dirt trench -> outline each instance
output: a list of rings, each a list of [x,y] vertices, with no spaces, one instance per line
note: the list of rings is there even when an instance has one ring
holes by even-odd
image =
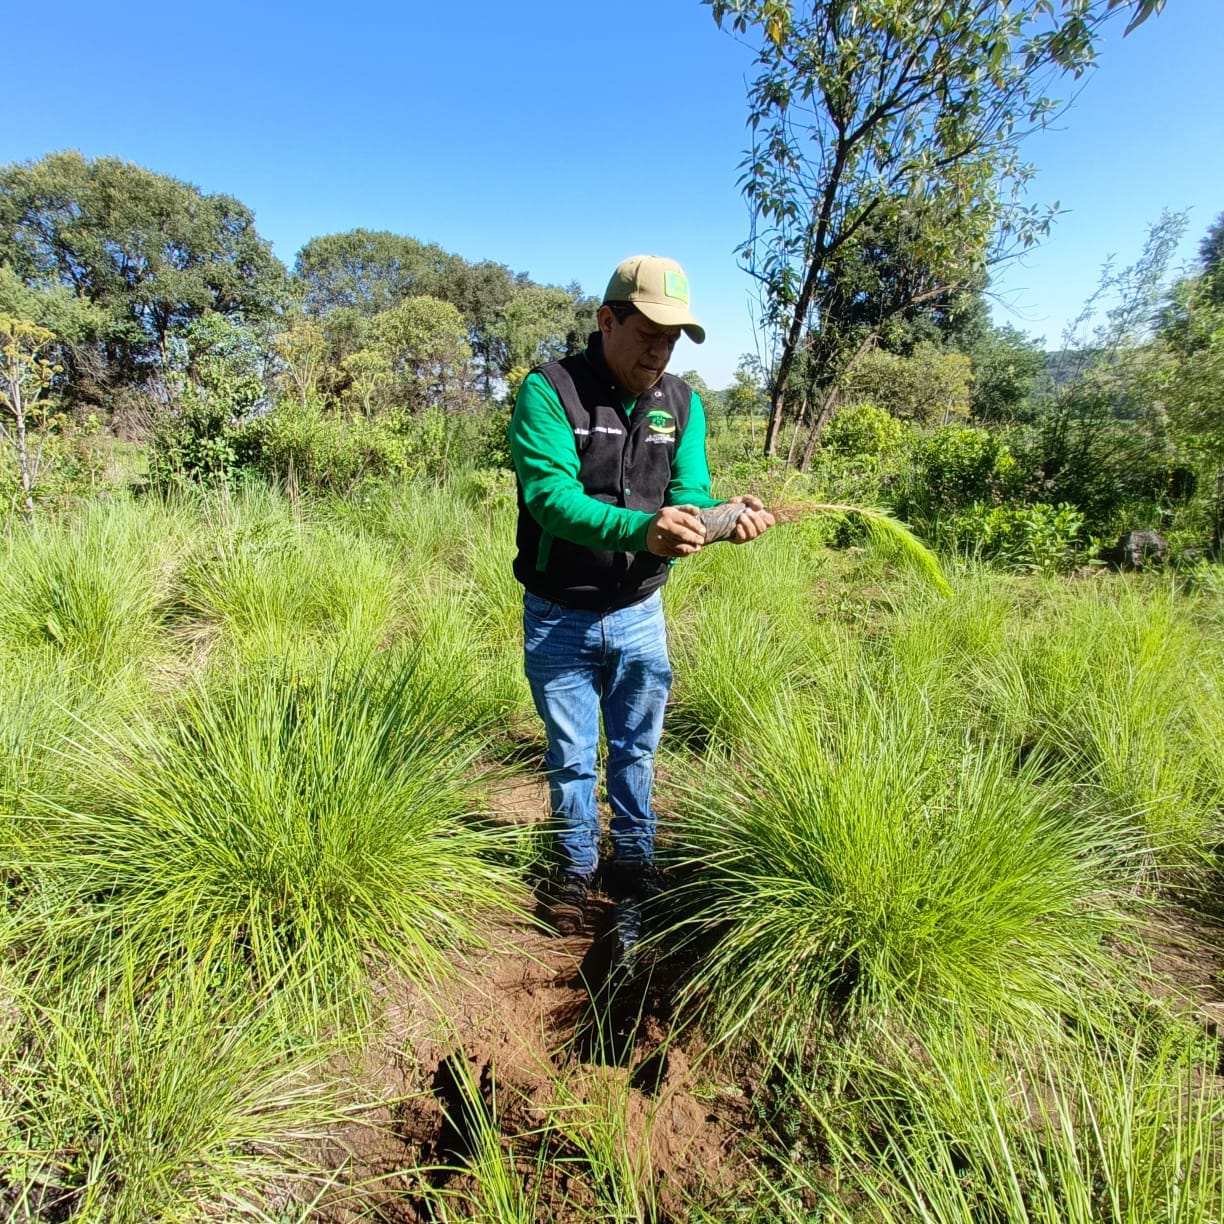
[[[609,897],[594,895],[587,932],[563,939],[551,933],[537,920],[504,921],[488,932],[490,949],[466,958],[454,978],[428,994],[404,986],[387,989],[381,1041],[367,1052],[362,1078],[389,1104],[366,1126],[351,1128],[342,1144],[352,1157],[350,1184],[365,1183],[349,1209],[339,1194],[327,1215],[338,1224],[358,1217],[402,1224],[431,1220],[430,1192],[470,1188],[472,1175],[463,1171],[489,1118],[529,1189],[539,1196],[540,1218],[562,1222],[594,1206],[582,1145],[573,1135],[585,1119],[614,1118],[620,1156],[656,1207],[655,1224],[685,1218],[689,1204],[725,1198],[744,1172],[738,1150],[746,1119],[742,1092],[707,1075],[703,1049],[673,1012],[674,983],[648,958],[629,979],[613,971],[614,907]],[[520,782],[499,797],[498,808],[515,819],[542,819],[548,798],[541,782]]]

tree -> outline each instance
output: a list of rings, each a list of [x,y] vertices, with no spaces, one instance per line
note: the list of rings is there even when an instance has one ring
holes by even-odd
[[[1165,214],[1151,226],[1138,261],[1118,271],[1106,263],[1097,288],[1078,319],[1066,328],[1052,395],[1036,405],[1035,453],[1025,459],[1034,476],[1033,497],[1040,502],[1073,504],[1086,515],[1086,529],[1099,536],[1136,523],[1120,521],[1122,513],[1136,498],[1147,503],[1173,460],[1165,415],[1155,388],[1160,356],[1153,332],[1168,270],[1187,222],[1184,214]],[[1097,324],[1100,305],[1111,302]]]
[[[413,238],[384,231],[355,230],[311,239],[296,256],[294,275],[302,284],[305,312],[318,318],[340,308],[350,308],[369,317],[399,305],[407,296],[446,297],[446,287],[456,274],[462,261],[434,244],[424,244]]]
[[[274,352],[282,363],[281,384],[295,394],[301,407],[305,408],[316,391],[328,350],[327,339],[319,321],[294,310],[286,319],[284,328],[273,337]]]
[[[1044,219],[1013,201],[1028,173],[1018,160],[1017,145],[1025,127],[1041,123],[1055,108],[1042,91],[1061,72],[1079,73],[1091,62],[1101,23],[1116,9],[1130,8],[1134,26],[1162,7],[1163,0],[758,0],[705,0],[717,21],[739,34],[759,32],[758,73],[749,90],[749,122],[754,135],[741,180],[752,218],[750,237],[741,250],[747,268],[761,283],[765,324],[780,336],[766,451],[774,454],[797,365],[804,364],[806,389],[828,386],[870,343],[833,326],[850,295],[838,283],[855,265],[844,255],[877,214],[892,210],[917,225],[910,261],[925,271],[914,283],[930,296],[971,281],[999,240],[1033,241]],[[831,342],[820,338],[829,329],[839,333]]]
[[[45,292],[66,289],[99,311],[98,339],[120,380],[136,384],[166,368],[170,339],[207,313],[218,313],[236,321],[265,319],[274,312],[284,287],[284,270],[255,230],[252,213],[231,196],[204,193],[191,185],[114,158],[88,160],[74,152],[53,153],[35,163],[13,164],[0,169],[0,257],[26,286]]]
[[[23,508],[27,518],[33,518],[33,492],[39,475],[41,451],[32,454],[30,448],[30,430],[41,409],[41,400],[57,370],[41,353],[55,337],[49,330],[6,314],[0,314],[0,409],[12,420],[12,429],[0,422],[0,436],[12,444],[16,453]]]
[[[1043,368],[1044,356],[1041,346],[1008,324],[1002,327],[989,327],[973,338],[967,351],[973,370],[973,383],[970,398],[971,419],[980,423],[1008,423],[1031,419],[1029,400],[1034,383]]]
[[[1162,312],[1161,338],[1165,357],[1159,372],[1159,386],[1176,433],[1184,445],[1219,468],[1224,468],[1224,213],[1211,226],[1201,243],[1198,274],[1177,281]]]
[[[504,354],[501,359],[505,368],[528,367],[558,359],[568,353],[575,322],[576,302],[573,292],[559,287],[530,284],[518,287],[501,310],[497,333],[504,345]]]
[[[382,356],[390,376],[386,392],[392,403],[415,415],[432,406],[448,410],[464,410],[471,404],[470,349],[463,320],[454,305],[428,297],[413,297],[378,315],[371,321],[376,351]]]
[[[394,308],[409,297],[430,297],[456,307],[467,329],[467,343],[483,377],[486,395],[491,395],[494,381],[507,378],[514,367],[526,367],[578,350],[595,326],[596,299],[584,297],[576,284],[565,288],[535,284],[525,273],[513,273],[506,265],[487,260],[471,263],[438,247],[404,235],[358,230],[313,239],[298,253],[295,268],[307,314],[327,321],[343,312],[345,324],[326,328],[333,337],[342,337],[348,344],[331,348],[331,365],[338,367],[363,344],[360,321]]]
[[[970,358],[961,354],[943,351],[931,342],[925,341],[917,346],[911,356],[905,357],[879,350],[870,353],[859,363],[848,379],[847,394],[851,400],[872,402],[898,418],[921,425],[934,421],[945,426],[953,419],[963,424],[969,416],[972,375]]]
[[[1200,245],[1199,251],[1201,274],[1205,282],[1204,288],[1212,302],[1217,305],[1224,305],[1224,213],[1222,213],[1209,228]]]

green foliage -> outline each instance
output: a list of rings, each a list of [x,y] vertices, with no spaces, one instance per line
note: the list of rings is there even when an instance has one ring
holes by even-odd
[[[235,464],[271,479],[323,492],[350,492],[363,483],[408,474],[415,469],[402,421],[395,413],[371,422],[362,417],[351,420],[325,411],[313,399],[303,406],[285,401],[271,413],[246,423],[232,434]]]
[[[171,337],[210,311],[236,319],[261,319],[271,314],[282,291],[284,270],[255,230],[252,213],[232,197],[203,193],[190,185],[113,158],[86,159],[76,152],[52,153],[36,163],[14,163],[0,169],[0,256],[27,285],[42,291],[64,286],[86,299],[105,320],[97,334],[115,365],[115,377],[127,384],[142,382],[148,371],[162,368]]]
[[[1016,1024],[1034,1014],[1056,1030],[1060,1009],[1077,1009],[1079,990],[1103,967],[1100,940],[1120,919],[1112,890],[1121,828],[1072,806],[1068,782],[1030,766],[1016,771],[1006,753],[944,739],[932,725],[919,692],[875,694],[859,675],[845,684],[835,707],[797,717],[792,709],[757,709],[738,772],[710,771],[684,788],[687,800],[680,834],[686,853],[702,865],[691,886],[692,926],[710,941],[699,961],[690,998],[701,998],[715,1034],[760,1043],[766,1052],[793,1058],[815,1050],[831,1023],[872,1024],[893,1016],[911,1030],[946,1024],[960,1008],[983,1022]]]
[[[33,492],[40,474],[40,454],[31,454],[33,428],[43,419],[46,406],[44,396],[58,370],[41,353],[53,337],[51,332],[28,321],[0,313],[0,441],[15,453],[15,486],[10,495],[14,504],[20,503],[28,516],[33,515]]]
[[[576,284],[567,288],[535,285],[528,277],[490,260],[472,264],[435,246],[398,234],[358,230],[311,239],[298,255],[295,269],[308,315],[323,320],[333,342],[331,361],[336,367],[363,346],[361,322],[398,307],[408,297],[429,297],[452,305],[464,320],[465,338],[484,378],[486,395],[490,395],[494,379],[505,376],[517,363],[532,364],[580,347],[588,332],[594,329],[594,299],[583,298]]]
[[[555,286],[524,285],[517,288],[501,311],[496,330],[504,345],[504,371],[519,367],[528,368],[563,357],[569,351],[575,328],[575,296],[571,291]]]
[[[1032,414],[1029,399],[1034,384],[1043,367],[1044,355],[1040,346],[1011,326],[985,328],[968,349],[974,375],[970,395],[970,413],[972,421],[979,424],[998,423],[1029,419]]]
[[[961,426],[945,426],[914,442],[909,469],[904,474],[897,497],[897,512],[929,536],[938,537],[944,520],[978,503],[993,504],[1016,492],[1021,474],[1004,441],[996,434],[981,428]]]
[[[869,401],[859,401],[840,410],[824,428],[821,435],[822,448],[835,454],[847,456],[877,456],[894,454],[900,451],[907,434],[906,426],[892,414]]]
[[[808,690],[825,648],[818,644],[809,611],[813,577],[823,563],[823,544],[800,526],[769,533],[749,549],[728,547],[710,548],[676,565],[665,593],[677,681],[669,709],[669,730],[695,746],[744,744],[755,731],[751,710],[785,702],[787,696]],[[770,599],[766,602],[756,598],[763,566],[769,577]]]
[[[744,193],[752,215],[752,237],[741,247],[745,263],[762,284],[766,322],[782,341],[772,389],[774,410],[765,450],[774,453],[792,374],[802,374],[803,394],[791,396],[796,403],[830,387],[886,322],[974,280],[999,233],[1027,245],[1049,222],[1018,201],[1029,172],[1017,159],[1019,133],[1053,114],[1056,104],[1043,92],[1062,73],[1080,74],[1090,62],[1113,0],[1053,6],[1041,0],[1012,5],[948,5],[940,0],[870,0],[855,4],[784,4],[776,0],[707,0],[719,25],[757,36],[756,75],[749,88],[749,121],[754,141],[742,164]],[[872,303],[867,320],[852,317],[864,301]]]
[[[391,639],[404,612],[402,581],[391,558],[358,530],[335,526],[324,532],[291,516],[280,499],[248,486],[242,496],[230,498],[210,510],[210,528],[204,541],[191,548],[180,564],[175,583],[175,618],[180,633],[208,652],[215,668],[225,662],[235,669],[276,666],[292,660],[303,674],[322,660],[346,652],[359,657],[378,649]]]
[[[267,406],[267,368],[269,360],[268,343],[246,326],[213,312],[191,324],[174,347],[173,382],[178,388],[177,402],[156,420],[149,450],[149,475],[154,486],[164,488],[184,480],[201,481],[232,479],[237,462],[241,421]]]
[[[371,320],[373,352],[383,364],[385,374],[377,393],[378,400],[414,415],[432,407],[458,411],[471,407],[470,376],[467,366],[471,354],[462,320],[456,308],[448,303],[428,297],[411,297],[389,310],[380,313]]]
[[[156,653],[168,584],[167,552],[175,542],[175,526],[158,515],[126,502],[92,504],[63,524],[51,522],[32,531],[10,529],[5,545],[4,581],[0,588],[0,637],[12,650],[47,648],[97,677],[111,676],[130,666],[148,666]]]
[[[303,288],[305,309],[311,316],[322,317],[340,308],[353,309],[369,317],[394,307],[409,296],[445,297],[444,283],[462,261],[433,244],[424,244],[406,235],[358,230],[312,238],[298,253],[293,273]]]
[[[1063,503],[1056,507],[1041,502],[1026,506],[991,506],[975,503],[969,510],[956,515],[947,526],[947,533],[959,550],[1012,571],[1049,574],[1066,573],[1075,567],[1081,550],[1089,543],[1083,534],[1084,516],[1074,507]]]
[[[63,998],[48,1006],[21,999],[18,1037],[8,1049],[0,1043],[0,1078],[7,1088],[0,1100],[0,1146],[6,1155],[0,1191],[15,1220],[51,1218],[70,1204],[73,1218],[83,1221],[152,1221],[181,1224],[219,1217],[266,1219],[270,1203],[280,1200],[298,1216],[333,1177],[317,1164],[318,1145],[355,1113],[340,1085],[324,1071],[334,1052],[319,1042],[285,1041],[267,1005],[225,989],[189,966],[142,997],[128,980],[90,1005]]]
[[[1128,502],[1148,503],[1139,509],[1140,520],[1155,517],[1152,494],[1175,457],[1170,447],[1165,416],[1156,399],[1158,354],[1150,342],[1152,321],[1158,310],[1165,276],[1185,225],[1185,216],[1165,214],[1150,228],[1139,259],[1119,272],[1106,265],[1097,290],[1079,317],[1065,332],[1067,347],[1057,358],[1055,391],[1037,407],[1034,443],[1023,464],[1032,474],[1032,497],[1047,503],[1072,503],[1084,514],[1087,531],[1103,537],[1149,522],[1137,522]],[[1094,323],[1100,301],[1112,301],[1101,323]]]
[[[1209,1224],[1224,1211],[1224,1182],[1219,1173],[1221,1107],[1210,1086],[1219,1043],[1202,1041],[1192,1029],[1153,1009],[1119,1017],[1116,1027],[1076,1042],[998,1048],[964,1027],[931,1036],[919,1050],[887,1036],[876,1051],[854,1050],[844,1060],[847,1079],[830,1085],[795,1075],[781,1081],[791,1107],[803,1120],[824,1161],[807,1161],[780,1150],[761,1187],[770,1219],[799,1224],[815,1219],[850,1224],[868,1218],[881,1224],[963,1224],[967,1221],[1057,1221],[1069,1224]],[[816,1205],[814,1216],[795,1208],[794,1201]],[[821,1176],[827,1161],[839,1176]],[[783,1192],[791,1186],[800,1192],[788,1200]]]
[[[903,357],[877,349],[865,355],[848,373],[845,380],[846,393],[852,400],[858,398],[885,406],[892,415],[921,425],[936,420],[946,425],[951,417],[963,422],[969,415],[971,374],[969,357],[956,353],[943,352],[929,341],[917,344],[912,355]]]
[[[1219,836],[1219,804],[1224,782],[1218,750],[1220,671],[1207,644],[1212,630],[1194,623],[1191,609],[1167,590],[1141,592],[1128,586],[1104,596],[1072,590],[1050,598],[1039,622],[1017,624],[1009,637],[1012,657],[1008,665],[986,670],[977,683],[979,695],[987,700],[992,724],[1029,749],[1063,760],[1110,808],[1145,831],[1154,866],[1166,874],[1197,877],[1205,849]]]
[[[1174,288],[1172,301],[1166,309],[1166,321],[1162,335],[1169,354],[1157,376],[1160,390],[1167,405],[1173,430],[1189,451],[1202,455],[1217,467],[1224,465],[1224,346],[1224,289],[1224,270],[1182,281]]]
[[[156,419],[148,454],[150,483],[156,488],[165,490],[185,481],[228,481],[233,475],[237,459],[236,430],[224,405],[187,388],[176,409]]]

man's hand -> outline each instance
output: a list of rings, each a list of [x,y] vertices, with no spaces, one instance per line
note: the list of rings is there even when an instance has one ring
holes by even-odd
[[[649,525],[646,542],[648,551],[657,556],[670,558],[686,556],[698,552],[704,542],[705,530],[697,508],[691,505],[665,506],[654,518]]]
[[[728,499],[732,503],[743,503],[746,508],[740,515],[736,522],[734,531],[730,538],[732,543],[745,543],[758,537],[775,524],[775,518],[754,495],[741,495]]]

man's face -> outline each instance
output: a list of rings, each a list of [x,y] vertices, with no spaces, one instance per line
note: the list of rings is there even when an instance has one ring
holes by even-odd
[[[609,367],[619,383],[634,396],[641,395],[661,379],[681,331],[681,327],[665,327],[655,324],[637,311],[620,323],[610,307],[604,304],[599,310],[598,321],[603,340],[603,355]]]

